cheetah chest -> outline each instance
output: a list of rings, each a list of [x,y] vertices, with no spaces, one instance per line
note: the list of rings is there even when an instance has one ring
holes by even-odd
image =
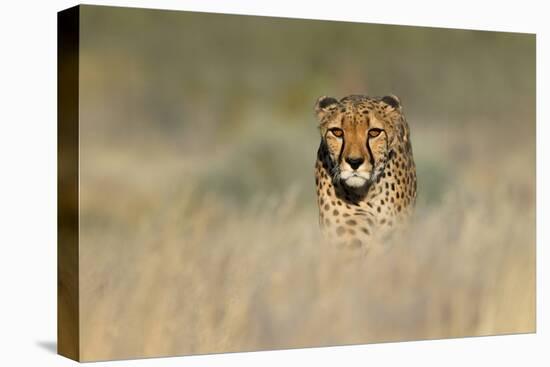
[[[416,178],[413,170],[406,170],[411,165],[404,159],[397,157],[389,162],[386,170],[365,192],[357,193],[334,181],[326,164],[319,159],[316,164],[316,180],[319,211],[319,221],[323,235],[328,241],[339,245],[357,247],[381,242],[407,219],[411,213],[416,198]]]

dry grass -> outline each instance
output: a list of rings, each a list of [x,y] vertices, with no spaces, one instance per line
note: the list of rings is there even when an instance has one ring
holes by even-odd
[[[158,145],[143,153],[141,146],[93,149],[82,157],[81,282],[83,360],[238,351],[529,332],[535,329],[534,148],[524,143],[533,137],[530,130],[519,136],[502,131],[503,140],[487,145],[491,128],[417,128],[412,137],[424,143],[415,146],[419,175],[419,204],[410,233],[375,256],[360,256],[352,252],[337,251],[320,243],[317,225],[317,210],[312,199],[312,177],[270,194],[260,194],[237,200],[218,191],[201,189],[197,166]],[[434,161],[446,165],[446,177],[433,179]],[[423,192],[423,182],[439,195],[429,198]],[[304,169],[308,178],[313,168],[308,165]],[[203,157],[205,162],[217,162],[213,157]]]
[[[328,345],[525,332],[535,329],[535,39],[533,35],[190,13],[85,6],[81,14],[80,69],[81,338],[83,359],[90,360]],[[401,98],[411,129],[419,184],[418,205],[410,233],[371,257],[335,250],[320,243],[314,193],[313,166],[318,140],[311,105],[323,93],[340,97],[355,93],[375,95],[394,93]]]

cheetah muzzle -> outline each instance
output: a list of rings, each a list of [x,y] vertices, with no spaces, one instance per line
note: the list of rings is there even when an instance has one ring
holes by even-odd
[[[321,97],[316,101],[315,112],[319,122],[321,141],[318,151],[315,171],[320,223],[325,238],[332,242],[356,246],[366,245],[377,242],[410,216],[416,200],[416,171],[413,157],[408,124],[403,113],[401,103],[396,96],[370,97],[359,95],[351,95],[338,100],[332,97]]]

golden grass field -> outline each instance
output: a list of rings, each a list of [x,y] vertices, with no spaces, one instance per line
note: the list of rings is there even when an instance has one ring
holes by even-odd
[[[195,45],[183,30],[204,23],[201,19],[188,23],[176,21],[177,13],[148,13],[136,10],[116,17],[101,9],[84,19],[81,73],[80,200],[80,300],[82,360],[88,360],[243,351],[532,332],[535,328],[535,181],[534,38],[505,34],[365,25],[370,40],[388,36],[372,50],[361,48],[356,61],[352,47],[340,38],[347,27],[360,40],[362,25],[318,22],[299,28],[297,21],[271,25],[241,39],[236,19],[202,33],[207,45],[188,53],[187,45]],[[316,97],[325,94],[343,95],[360,92],[378,95],[392,91],[401,97],[409,122],[418,175],[418,202],[410,231],[374,254],[332,249],[319,240],[313,169],[319,137],[312,109]],[[346,68],[334,68],[331,62],[315,66],[311,60],[323,59],[322,44],[313,46],[305,41],[312,35],[338,42]],[[300,31],[287,46],[296,51],[290,56],[278,56],[282,49],[277,41],[280,29]],[[272,69],[257,49],[265,49],[284,69]],[[406,49],[406,67],[389,56]],[[248,64],[236,47],[250,45]],[[197,52],[204,57],[205,67],[196,69]],[[298,78],[295,68],[309,72]],[[268,39],[278,49],[266,49]],[[138,29],[151,36],[151,40],[139,35]],[[262,17],[248,21],[260,25]],[[470,50],[481,56],[472,59]]]
[[[433,146],[416,147],[418,165],[425,156],[456,162],[466,147],[469,157],[453,167],[454,171],[436,203],[425,203],[422,192],[423,176],[419,176],[419,200],[411,234],[372,256],[329,248],[320,243],[312,179],[303,185],[288,185],[280,194],[251,196],[238,204],[218,193],[201,192],[195,179],[195,167],[158,148],[154,153],[136,150],[136,157],[123,157],[107,151],[92,153],[95,164],[117,166],[100,176],[80,176],[86,182],[81,193],[82,218],[81,237],[81,300],[83,359],[104,359],[143,356],[189,354],[485,335],[535,331],[535,248],[533,167],[524,162],[534,162],[533,148],[504,140],[488,149],[477,128],[460,131],[467,144],[441,141]],[[413,138],[422,134],[441,137],[454,133],[447,131],[415,131]],[[220,158],[213,154],[200,161],[216,163]],[[304,205],[301,196],[311,198]],[[303,167],[312,174],[312,166]]]

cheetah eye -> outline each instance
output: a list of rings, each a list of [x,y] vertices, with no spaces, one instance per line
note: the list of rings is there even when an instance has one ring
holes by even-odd
[[[342,129],[336,128],[332,128],[331,130],[330,128],[330,132],[335,136],[338,137],[342,137],[344,133]]]
[[[383,130],[376,128],[372,128],[374,129],[370,129],[368,133],[369,137],[375,137],[379,136],[382,131]]]

